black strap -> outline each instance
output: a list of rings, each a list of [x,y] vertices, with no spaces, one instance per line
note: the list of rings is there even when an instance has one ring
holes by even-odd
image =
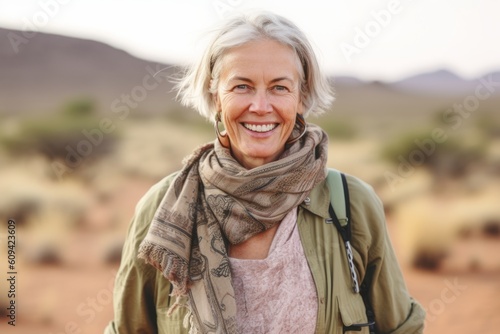
[[[364,302],[367,318],[369,325],[369,334],[376,334],[375,325],[375,314],[372,305],[370,295],[369,293],[372,287],[371,285],[374,272],[376,268],[375,265],[367,267],[366,271],[365,276],[361,285],[360,293]]]
[[[344,191],[343,191],[345,199],[346,207],[347,224],[342,226],[337,216],[331,203],[329,207],[329,213],[332,219],[334,224],[342,237],[344,242],[351,242],[351,237],[350,218],[351,220],[350,204],[349,206],[350,200],[349,193],[346,178],[342,172],[341,174],[342,183]],[[335,199],[330,199],[333,200]]]
[[[375,270],[375,266],[371,266],[366,269],[365,277],[358,291],[355,287],[355,292],[359,292],[362,297],[365,307],[367,318],[367,323],[363,324],[354,324],[350,326],[344,326],[344,332],[349,331],[361,331],[363,327],[369,327],[369,334],[376,334],[375,325],[375,315],[370,300],[369,292],[370,292],[373,274]],[[351,221],[350,200],[347,182],[345,175],[341,173],[344,197],[345,197],[346,208],[347,224],[342,225],[339,220],[330,202],[329,213],[333,222],[342,238],[345,243],[348,257],[353,255],[350,244],[352,236],[351,227]],[[348,266],[353,266],[352,257]],[[357,278],[353,276],[353,280],[357,280]],[[332,202],[335,199],[331,199]],[[351,275],[354,275],[351,271]]]

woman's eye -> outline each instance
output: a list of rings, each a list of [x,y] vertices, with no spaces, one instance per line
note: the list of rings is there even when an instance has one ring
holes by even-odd
[[[275,91],[282,92],[287,92],[288,90],[288,88],[284,86],[278,85],[273,87]]]
[[[233,88],[236,90],[245,90],[249,89],[249,86],[245,84],[240,84],[242,85],[238,85]]]

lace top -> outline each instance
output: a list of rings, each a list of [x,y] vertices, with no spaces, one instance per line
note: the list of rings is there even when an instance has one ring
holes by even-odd
[[[240,333],[247,333],[258,334],[262,333],[311,334],[315,332],[317,313],[317,296],[314,282],[304,253],[296,223],[297,219],[297,210],[293,209],[283,220],[277,230],[268,255],[266,259],[252,260],[230,258],[230,262],[237,308],[237,321]]]

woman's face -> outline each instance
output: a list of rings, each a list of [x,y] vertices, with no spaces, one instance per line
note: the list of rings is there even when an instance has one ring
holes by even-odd
[[[300,85],[299,62],[297,57],[291,48],[272,40],[256,40],[232,49],[223,56],[218,88],[214,96],[218,110],[221,111],[221,117],[229,138],[231,151],[236,160],[245,167],[249,169],[259,166],[277,159],[284,150],[286,142],[293,130],[297,113],[302,113],[302,104],[300,98]]]

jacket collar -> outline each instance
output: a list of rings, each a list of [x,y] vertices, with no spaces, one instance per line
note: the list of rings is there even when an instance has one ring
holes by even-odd
[[[299,206],[312,213],[325,219],[329,218],[329,213],[330,195],[329,190],[327,186],[326,179],[314,187],[304,202]]]

